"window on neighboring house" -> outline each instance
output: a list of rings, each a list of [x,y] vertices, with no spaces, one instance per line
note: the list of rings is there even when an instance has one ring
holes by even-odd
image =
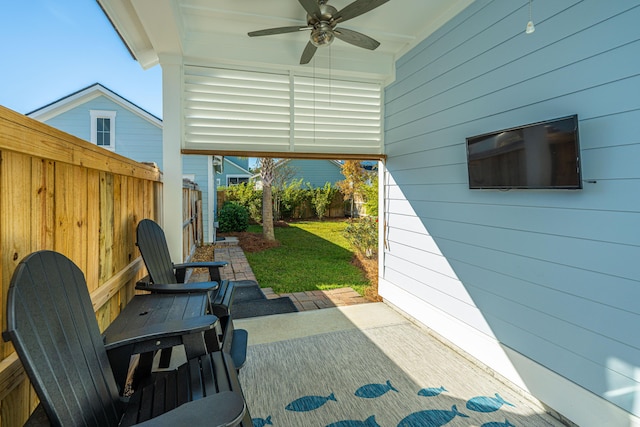
[[[243,183],[248,183],[249,181],[249,177],[243,176],[227,176],[227,186],[237,185]]]
[[[97,145],[110,150],[115,150],[115,125],[116,111],[90,110],[91,118],[91,142]]]

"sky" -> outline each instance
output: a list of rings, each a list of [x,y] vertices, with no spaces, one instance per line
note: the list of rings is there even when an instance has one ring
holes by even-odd
[[[126,99],[158,117],[162,118],[162,97],[161,68],[157,65],[146,71],[134,60],[95,0],[2,0],[0,8],[0,105],[24,114],[28,113],[95,83],[99,83]]]

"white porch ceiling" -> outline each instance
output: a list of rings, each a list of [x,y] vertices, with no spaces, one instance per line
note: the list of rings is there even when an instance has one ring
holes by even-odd
[[[309,31],[251,38],[246,34],[251,31],[284,26],[306,25],[306,13],[297,0],[97,0],[136,59],[145,68],[167,61],[181,60],[184,64],[206,66],[232,66],[246,68],[293,70],[299,73],[325,73],[330,69],[332,76],[356,77],[363,80],[389,82],[394,78],[394,62],[402,55],[470,4],[474,0],[391,0],[374,10],[345,22],[342,27],[363,33],[379,41],[381,45],[373,52],[337,40],[329,47],[319,48],[313,61],[309,65],[299,66],[300,57],[308,39]],[[329,4],[340,10],[353,0],[330,0]]]

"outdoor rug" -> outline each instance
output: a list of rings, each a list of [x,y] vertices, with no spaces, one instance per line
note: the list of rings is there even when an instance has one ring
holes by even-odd
[[[410,427],[467,426],[500,427],[516,426],[545,427],[562,425],[522,393],[501,382],[411,323],[360,330],[348,330],[271,343],[249,346],[247,363],[240,373],[240,378],[254,426],[295,427]]]
[[[256,283],[252,285],[246,285],[236,286],[233,293],[233,303],[240,303],[255,300],[263,300],[267,298]]]
[[[296,312],[298,311],[289,297],[282,297],[274,299],[267,299],[263,292],[261,291],[259,286],[253,282],[253,284],[244,284],[235,288],[234,292],[233,303],[231,307],[231,315],[234,319],[238,319],[269,315]]]

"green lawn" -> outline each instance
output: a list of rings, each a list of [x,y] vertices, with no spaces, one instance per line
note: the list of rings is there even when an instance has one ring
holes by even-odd
[[[286,293],[315,290],[323,290],[346,287],[351,287],[362,295],[369,283],[362,271],[351,263],[353,253],[342,233],[346,225],[345,221],[307,221],[291,223],[288,227],[276,227],[275,236],[282,246],[255,253],[246,253],[247,259],[261,287],[271,287],[277,293]],[[252,225],[248,231],[261,233],[261,227]]]

